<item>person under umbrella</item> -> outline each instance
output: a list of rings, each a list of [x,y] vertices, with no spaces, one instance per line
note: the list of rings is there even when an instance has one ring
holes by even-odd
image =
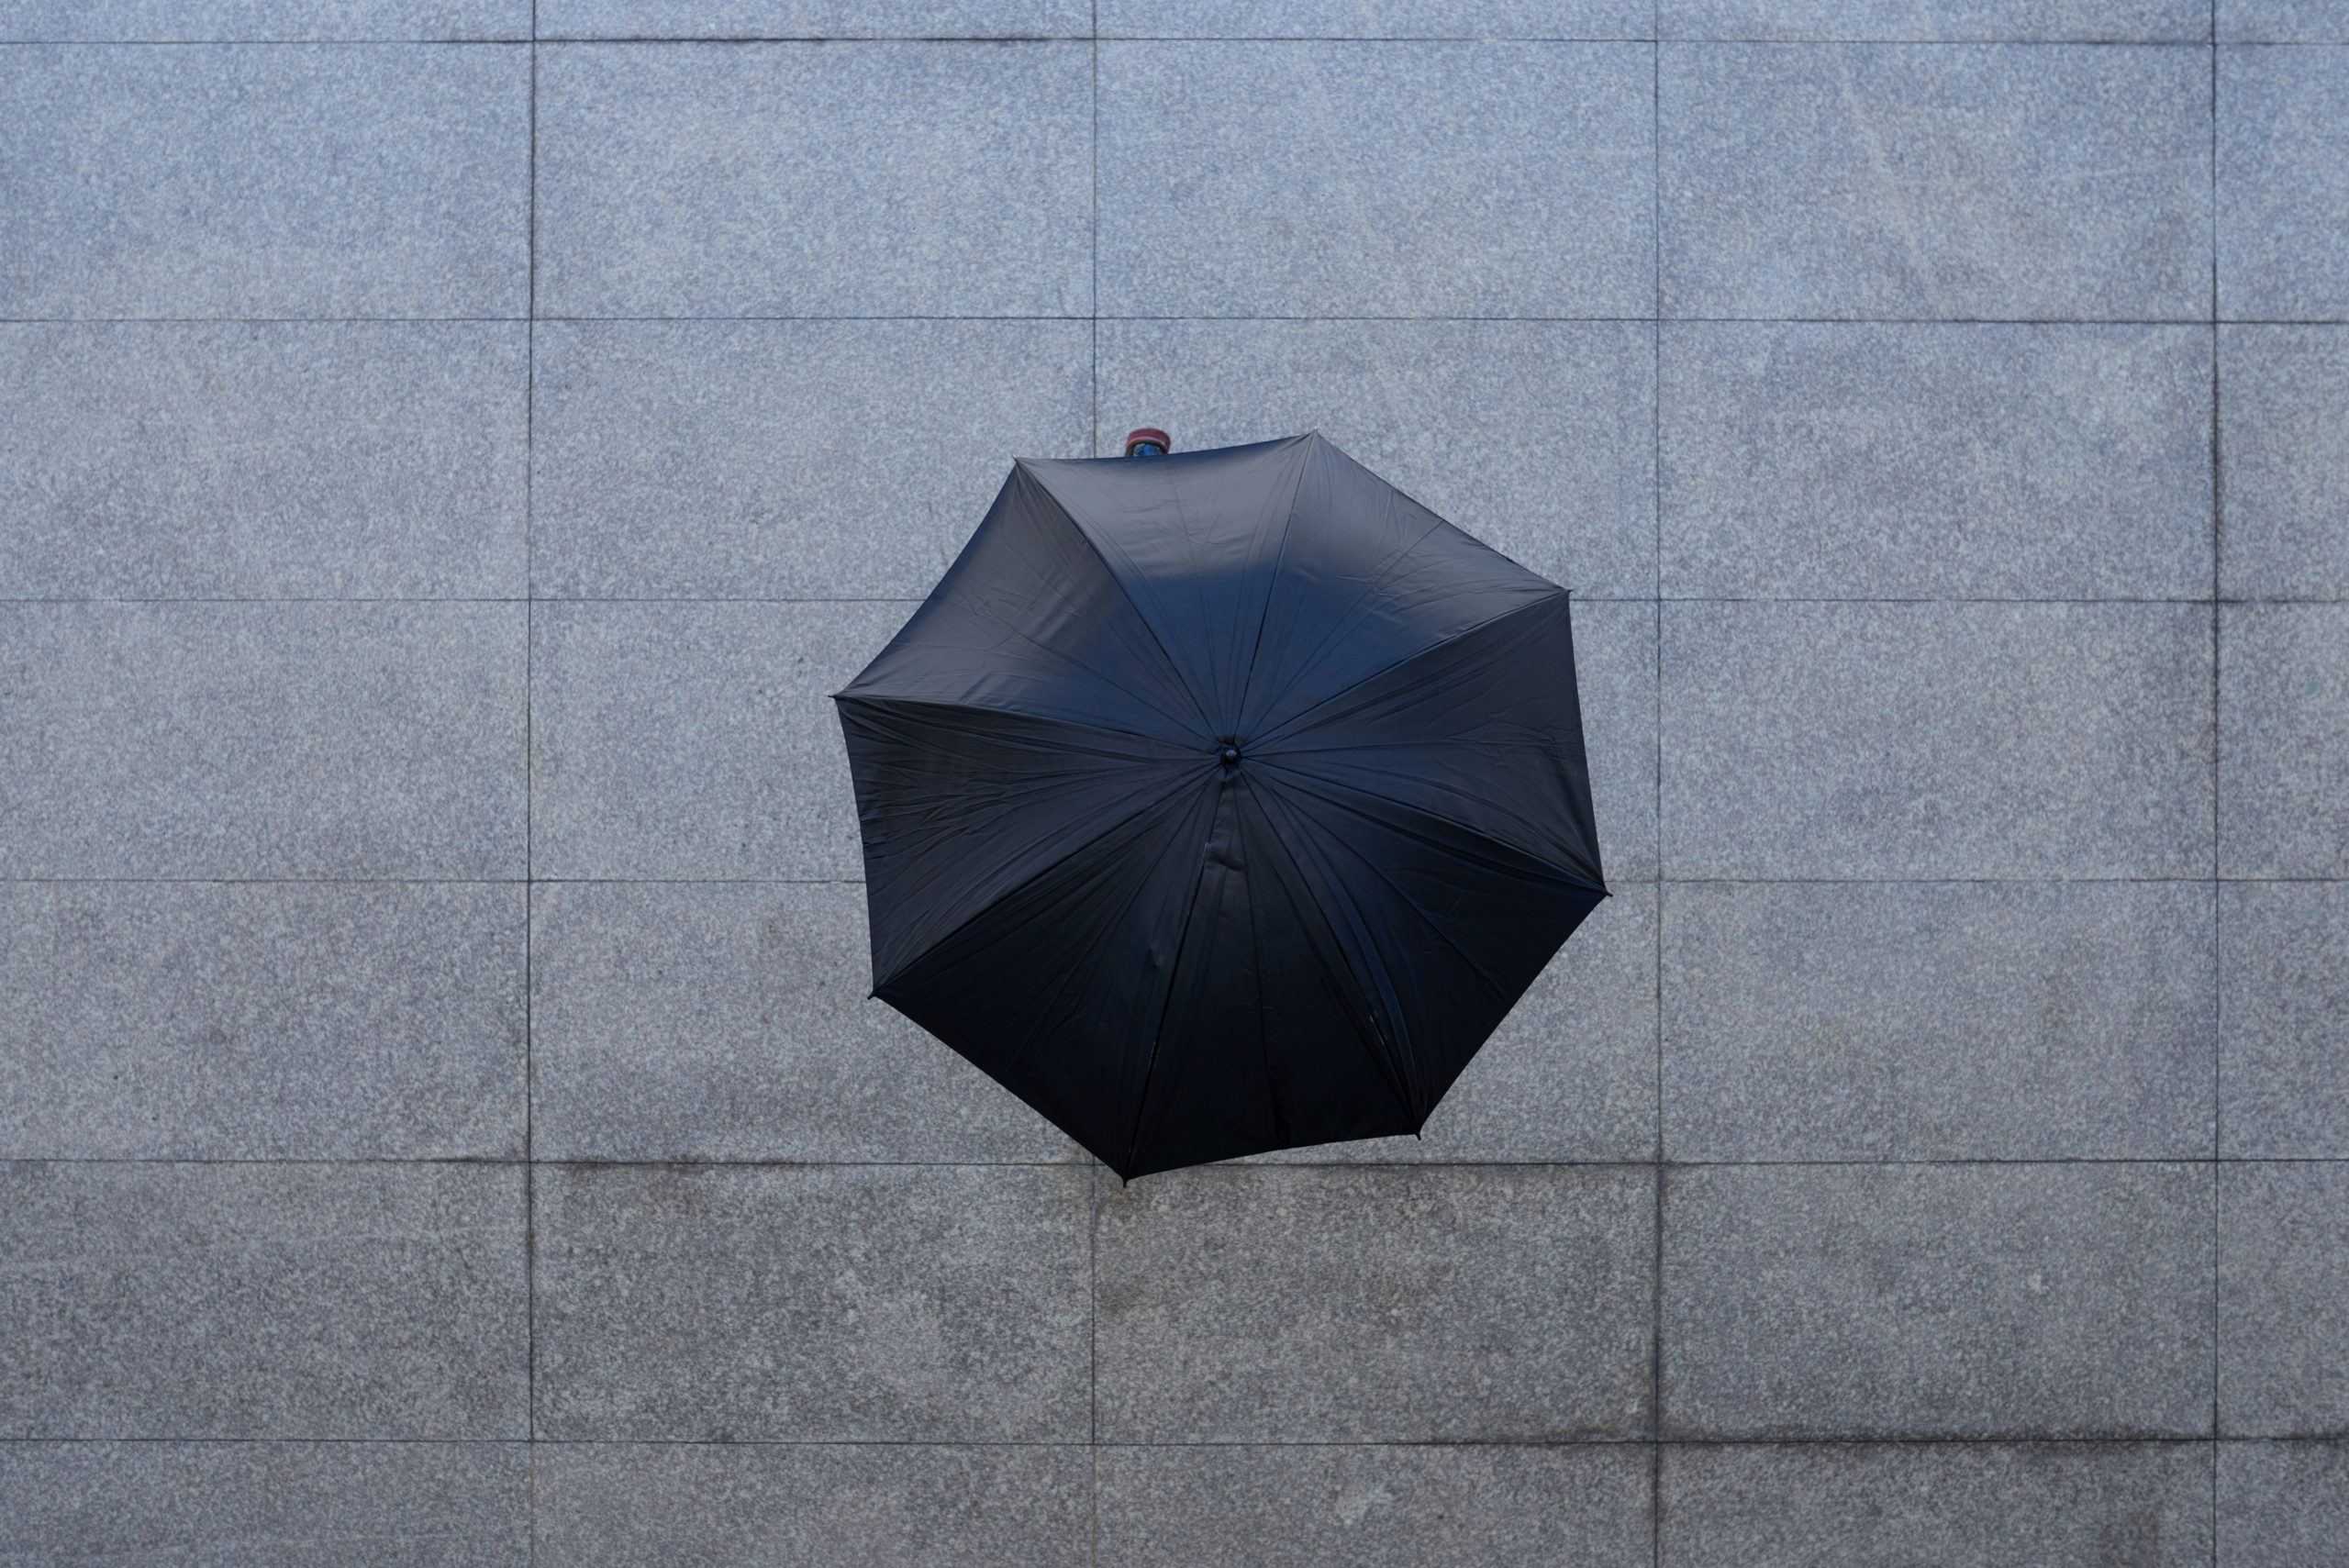
[[[967,1058],[1126,1177],[1265,1151],[1419,1130],[1450,1085],[1564,940],[1605,895],[1576,697],[1568,595],[1405,497],[1319,435],[1176,455],[1162,430],[1130,436],[1127,460],[1019,460],[962,556],[887,647],[838,695],[864,844],[875,995]]]

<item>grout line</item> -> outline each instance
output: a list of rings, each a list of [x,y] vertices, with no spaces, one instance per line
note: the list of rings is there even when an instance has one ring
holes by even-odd
[[[2218,1568],[2220,1554],[2219,1440],[2221,1437],[2221,1218],[2224,1029],[2221,883],[2221,604],[2224,498],[2221,370],[2219,228],[2219,96],[2218,0],[2212,0],[2210,8],[2210,205],[2209,208],[2210,349],[2210,673],[2211,817],[2212,1074],[2210,1154],[2210,1319],[2209,1508],[2211,1568]]]
[[[1339,44],[1364,46],[1446,44],[1464,46],[1586,45],[1631,46],[1667,43],[1709,46],[1803,48],[1858,46],[1972,49],[2198,49],[2214,47],[2208,38],[1946,38],[1893,37],[1775,38],[1748,36],[1533,35],[1504,38],[1458,35],[1207,34],[1101,34],[1094,33],[896,34],[839,33],[760,34],[707,37],[653,34],[535,35],[531,38],[478,37],[50,39],[0,39],[0,49],[488,47],[561,46],[654,46],[711,48],[799,45],[999,46],[1008,44],[1155,43],[1187,45],[1226,43]],[[2339,49],[2349,39],[2245,39],[2223,40],[2216,46],[2230,49]]]
[[[1662,535],[1664,502],[1661,453],[1663,297],[1662,289],[1661,41],[1651,46],[1652,347],[1651,415],[1653,617],[1651,651],[1653,788],[1652,804],[1655,850],[1653,920],[1653,1129],[1649,1440],[1649,1475],[1652,1568],[1661,1568],[1662,1552],[1664,1315],[1664,1077],[1662,966],[1664,960],[1664,877],[1662,813],[1663,741],[1662,682],[1663,628]],[[1661,0],[1652,6],[1652,29],[1661,38]]]
[[[524,911],[524,1162],[523,1166],[526,1363],[526,1429],[529,1437],[526,1563],[535,1566],[538,1559],[537,1470],[538,1359],[536,1340],[535,957],[534,817],[535,792],[535,585],[534,522],[537,216],[539,57],[537,0],[532,0],[529,75],[526,262],[527,266],[525,499],[525,705],[523,735],[525,798]]]
[[[294,327],[336,325],[422,326],[456,324],[521,325],[530,321],[567,325],[878,324],[916,322],[1035,324],[1106,321],[1144,323],[1283,323],[1307,325],[1373,322],[1403,325],[1652,325],[1660,317],[1606,315],[1374,314],[1337,315],[1125,313],[1019,313],[818,314],[787,315],[756,313],[629,315],[549,313],[533,317],[494,315],[474,316],[331,317],[296,315],[178,317],[81,316],[0,317],[0,325],[95,328],[156,325],[215,326],[249,325]],[[2204,328],[2211,317],[1963,317],[1713,316],[1672,314],[1659,318],[1667,326],[1753,326],[2107,328]],[[2219,317],[2220,325],[2296,327],[2349,325],[2349,317]]]
[[[516,1156],[291,1156],[287,1157],[74,1156],[0,1154],[0,1166],[175,1166],[272,1167],[285,1166],[535,1168],[540,1165],[572,1170],[818,1173],[838,1170],[1027,1171],[1087,1173],[1097,1162],[1074,1160],[984,1161],[751,1158],[722,1160],[680,1157],[622,1158],[589,1155]],[[1993,1156],[1666,1158],[1660,1163],[1664,1172],[1835,1169],[1904,1171],[1985,1168],[2046,1169],[2079,1167],[2349,1165],[2349,1156],[2228,1155],[2215,1161],[2194,1151],[2175,1153],[2099,1156]],[[1319,1171],[1400,1173],[1436,1170],[1520,1172],[1549,1170],[1645,1175],[1659,1167],[1653,1156],[1603,1158],[1274,1161],[1199,1167],[1230,1178],[1267,1172]]]
[[[1089,326],[1089,407],[1085,443],[1087,456],[1101,457],[1099,350],[1100,309],[1099,266],[1100,205],[1099,200],[1100,81],[1098,0],[1091,0],[1092,39],[1088,46],[1090,133],[1088,147],[1090,321]],[[1097,1263],[1101,1163],[1097,1157],[1091,1159],[1087,1190],[1087,1280],[1086,1301],[1088,1366],[1088,1561],[1097,1568],[1100,1548],[1098,1351],[1098,1275]]]
[[[979,1439],[766,1438],[554,1438],[521,1439],[440,1437],[87,1435],[0,1436],[0,1450],[9,1446],[137,1444],[228,1447],[303,1445],[630,1448],[1079,1449],[1494,1449],[1536,1451],[1589,1449],[1764,1449],[1786,1447],[2037,1447],[2067,1445],[2212,1450],[2208,1437],[2173,1434],[2011,1432],[1989,1435],[1913,1433],[1664,1438],[1653,1441],[1643,1436],[1554,1438],[1158,1440],[1100,1443],[1043,1440]],[[2229,1444],[2338,1442],[2349,1436],[2349,1429],[2319,1429],[2227,1438]]]
[[[0,596],[0,606],[101,606],[165,605],[487,606],[562,606],[620,605],[753,606],[918,605],[923,597],[910,595],[801,596],[720,595],[609,595],[340,596],[308,595]],[[2171,596],[2133,595],[2056,596],[1925,595],[1614,595],[1576,591],[1576,604],[1805,605],[1910,606],[2025,605],[2090,607],[2110,606],[2337,607],[2349,604],[2349,597],[2211,596],[2208,594]]]
[[[556,886],[862,887],[862,878],[718,877],[577,877],[208,876],[119,876],[28,875],[0,877],[0,886],[351,886],[373,887]],[[2205,874],[2180,875],[1820,877],[1650,876],[1659,886],[1887,886],[2086,887],[2190,884],[2207,886],[2215,880]],[[2349,876],[2242,874],[2216,877],[2220,886],[2349,885]]]

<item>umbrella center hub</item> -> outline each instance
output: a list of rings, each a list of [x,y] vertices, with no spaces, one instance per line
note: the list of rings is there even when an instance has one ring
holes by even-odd
[[[1220,761],[1227,767],[1238,765],[1241,759],[1241,753],[1237,744],[1228,742],[1222,748],[1220,753]]]

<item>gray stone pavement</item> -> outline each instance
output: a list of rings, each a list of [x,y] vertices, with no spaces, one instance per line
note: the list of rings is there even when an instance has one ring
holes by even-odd
[[[0,1564],[1775,1565],[2311,1565],[2349,1562],[2349,10],[2307,0],[4,0],[0,101]],[[1120,1184],[961,1061],[868,1000],[854,820],[829,704],[949,561],[1014,454],[1101,452],[1145,420],[1193,448],[1319,428],[1460,524],[1575,589],[1599,820],[1615,891],[1416,1140],[1298,1152]]]

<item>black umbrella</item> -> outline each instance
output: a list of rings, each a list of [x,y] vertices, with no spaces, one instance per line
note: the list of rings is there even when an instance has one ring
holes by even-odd
[[[1448,525],[1316,436],[1160,458],[1018,462],[980,528],[929,599],[838,701],[864,839],[875,995],[946,1042],[1126,1177],[1286,1147],[1418,1131],[1452,1083],[1575,928],[1605,895],[1582,744],[1566,593]]]

